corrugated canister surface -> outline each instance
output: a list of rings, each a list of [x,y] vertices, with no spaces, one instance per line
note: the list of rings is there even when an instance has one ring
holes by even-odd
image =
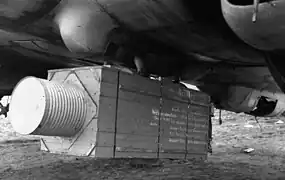
[[[74,135],[83,127],[87,112],[87,105],[84,97],[84,93],[72,86],[33,77],[27,77],[22,79],[15,88],[12,94],[10,106],[9,118],[15,131],[22,134],[27,134],[51,136],[62,136],[69,137]]]

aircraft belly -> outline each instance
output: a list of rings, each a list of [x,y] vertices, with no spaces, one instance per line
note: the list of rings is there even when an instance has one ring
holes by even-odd
[[[238,40],[223,34],[227,26],[221,27],[216,27],[220,24],[213,26],[208,23],[202,23],[194,19],[182,0],[159,0],[155,1],[123,0],[119,1],[109,0],[97,0],[107,12],[125,26],[131,29],[148,35],[154,39],[158,40],[190,55],[194,52],[207,56],[223,60],[242,62],[259,63],[263,63],[264,61],[263,55],[253,48]],[[230,36],[235,36],[234,34],[230,34]]]
[[[108,34],[115,28],[120,27],[143,34],[147,35],[187,54],[197,53],[214,58],[228,61],[258,63],[264,63],[264,57],[257,51],[236,38],[232,38],[235,34],[223,34],[227,26],[211,25],[211,23],[202,23],[194,19],[190,11],[183,0],[158,0],[154,1],[142,0],[64,0],[59,3],[59,0],[21,0],[21,7],[16,7],[18,0],[7,0],[0,3],[0,29],[5,29],[24,32],[46,39],[52,43],[56,43],[62,46],[61,39],[70,51],[75,52],[101,53],[106,47]],[[23,23],[30,24],[23,29],[16,28]],[[47,2],[48,6],[44,6]]]
[[[275,0],[271,2],[268,0],[259,4],[258,9],[256,13],[256,21],[253,21],[253,13],[255,7],[251,4],[245,5],[243,6],[239,5],[231,4],[229,0],[221,0],[222,4],[223,14],[225,19],[234,32],[244,41],[254,47],[264,50],[276,50],[285,49],[285,32],[284,34],[285,26],[284,20],[285,16],[285,0]]]
[[[0,25],[3,25],[8,26],[6,25],[15,26],[26,25],[35,21],[39,19],[44,16],[57,6],[60,1],[61,0],[1,0],[0,5]]]
[[[187,54],[191,55],[194,52],[206,56],[222,60],[233,61],[237,62],[260,63],[264,62],[264,58],[262,54],[253,48],[241,42],[233,41],[228,38],[218,31],[219,30],[215,31],[215,27],[200,25],[196,23],[188,23],[190,24],[185,24],[168,28],[147,32],[150,36],[163,42],[167,44],[170,44],[176,48],[178,48]]]
[[[172,26],[178,24],[193,21],[193,19],[186,8],[185,9],[184,1],[180,0],[158,0],[154,1],[142,0],[97,0],[99,6],[100,6],[110,15],[117,19],[121,23],[125,24],[133,30],[138,31],[146,30],[168,26]]]

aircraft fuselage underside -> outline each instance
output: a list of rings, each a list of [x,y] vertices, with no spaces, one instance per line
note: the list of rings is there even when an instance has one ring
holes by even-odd
[[[276,1],[276,9],[272,9],[271,5],[266,1],[260,1],[260,10],[256,22],[252,22],[253,8],[253,2],[244,1],[244,4],[238,4],[233,0],[214,0],[209,2],[182,0],[158,0],[154,1],[142,0],[32,0],[8,0],[0,3],[0,43],[2,55],[0,59],[1,68],[0,75],[1,94],[10,93],[15,84],[24,76],[33,75],[41,78],[45,76],[48,69],[65,68],[102,64],[106,61],[111,64],[121,65],[131,69],[136,69],[137,64],[133,62],[135,56],[142,60],[141,66],[146,68],[149,74],[161,76],[177,76],[186,82],[193,83],[209,94],[219,99],[223,90],[233,86],[241,86],[253,89],[281,92],[267,67],[268,61],[268,56],[263,50],[283,53],[283,34],[280,30],[282,23],[271,23],[272,27],[267,27],[266,11],[272,13],[271,20],[284,14],[281,10],[285,0]],[[278,30],[272,37],[268,35],[274,31],[274,27]],[[272,44],[273,49],[265,46],[267,42]],[[245,21],[236,27],[237,20]],[[240,28],[248,27],[244,33]],[[256,35],[257,30],[264,30]],[[277,81],[279,86],[281,81]],[[240,19],[236,19],[237,15]]]

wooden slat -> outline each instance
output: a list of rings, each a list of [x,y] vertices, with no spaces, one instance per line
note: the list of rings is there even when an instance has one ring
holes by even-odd
[[[115,156],[113,156],[114,148],[114,147],[97,147],[91,152],[90,156],[98,158],[110,158]]]
[[[178,118],[185,119],[187,120],[187,116],[186,116],[189,110],[188,107],[188,103],[185,103],[172,100],[164,99],[162,101],[162,106],[164,111],[168,113],[175,113],[180,117]]]
[[[158,96],[152,96],[147,94],[143,94],[132,91],[128,91],[124,89],[120,89],[119,91],[119,95],[118,99],[121,100],[125,100],[131,102],[140,103],[145,104],[143,103],[148,103],[148,100],[153,101],[155,101],[159,103],[160,105],[160,97]],[[148,98],[145,101],[144,97]],[[151,100],[152,99],[154,100]]]
[[[180,86],[182,85],[170,83],[166,83],[168,84],[163,84],[162,89],[162,97],[165,99],[174,100],[183,102],[188,103],[190,99],[190,91],[187,89]]]
[[[190,129],[186,134],[186,135],[188,139],[189,140],[206,142],[208,138],[207,133],[208,132],[200,132],[196,131],[196,132],[194,131],[193,133]]]
[[[121,92],[120,90],[118,106],[117,123],[117,132],[120,133],[135,134],[149,136],[158,136],[158,118],[153,110],[160,108],[159,98],[152,97],[134,93],[132,92]]]
[[[190,90],[190,103],[195,104],[205,105],[208,106],[210,102],[210,97],[206,94],[202,92],[193,90]]]
[[[161,153],[159,154],[159,158],[164,159],[185,159],[186,155],[186,152],[182,153]]]
[[[193,104],[191,104],[190,108],[191,114],[201,115],[205,116],[209,116],[210,112],[210,110],[208,106],[204,106]]]
[[[157,153],[146,153],[142,152],[138,153],[136,152],[120,151],[116,151],[115,154],[115,158],[157,158]]]
[[[191,159],[196,160],[206,160],[207,158],[207,153],[194,154],[192,153],[193,154],[188,154],[186,155],[186,159],[191,160]]]
[[[162,108],[160,118],[161,118],[160,125],[160,131],[162,132],[164,131],[168,133],[168,131],[179,131],[186,132],[187,124],[187,117],[188,105],[173,101],[168,100],[164,100],[162,106]]]
[[[206,152],[207,150],[207,144],[194,144],[193,142],[189,141],[188,140],[187,149],[188,154],[195,153],[193,154],[197,153]]]
[[[184,103],[172,100],[167,100],[163,100],[161,115],[160,128],[160,152],[179,154],[185,154],[186,152],[186,146],[185,142],[186,140],[187,124],[188,104],[184,102]]]
[[[116,99],[112,98],[104,97],[100,97],[98,119],[97,127],[98,131],[109,132],[115,132],[115,128],[116,110]]]
[[[101,77],[100,75],[101,79],[101,83],[115,84],[119,83],[118,82],[119,75],[118,77],[119,71],[117,69],[104,67],[102,69]],[[94,70],[93,72],[95,72]],[[96,76],[95,74],[94,76]]]
[[[117,133],[116,136],[116,151],[126,151],[131,152],[144,153],[157,152],[158,147],[157,143],[158,141],[157,136],[147,136],[132,134],[123,134]]]
[[[188,122],[188,130],[191,131],[196,130],[194,131],[199,131],[203,132],[208,131],[208,123],[202,123],[198,121],[199,122]]]
[[[147,95],[157,96],[159,97],[161,96],[160,83],[160,82],[155,80],[151,80],[147,78],[136,75],[132,75],[122,72],[120,72],[119,81],[120,86],[120,90],[127,91],[135,92]]]
[[[189,111],[188,119],[188,123],[194,123],[208,125],[209,121],[209,114],[208,116],[204,114],[194,114],[190,112]]]
[[[186,147],[185,142],[186,137],[182,137],[178,138],[174,136],[170,136],[168,137],[161,137],[160,140],[161,146],[159,151],[161,152],[168,153],[180,153],[185,154],[186,152]]]

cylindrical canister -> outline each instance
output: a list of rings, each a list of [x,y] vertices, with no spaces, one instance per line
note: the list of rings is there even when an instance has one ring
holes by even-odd
[[[34,77],[25,77],[18,83],[14,89],[11,97],[10,108],[8,116],[15,131],[21,134],[25,134],[51,136],[56,136],[71,137],[78,133],[81,128],[82,128],[86,118],[87,110],[87,104],[84,96],[84,92],[78,88],[72,85],[41,79]]]

